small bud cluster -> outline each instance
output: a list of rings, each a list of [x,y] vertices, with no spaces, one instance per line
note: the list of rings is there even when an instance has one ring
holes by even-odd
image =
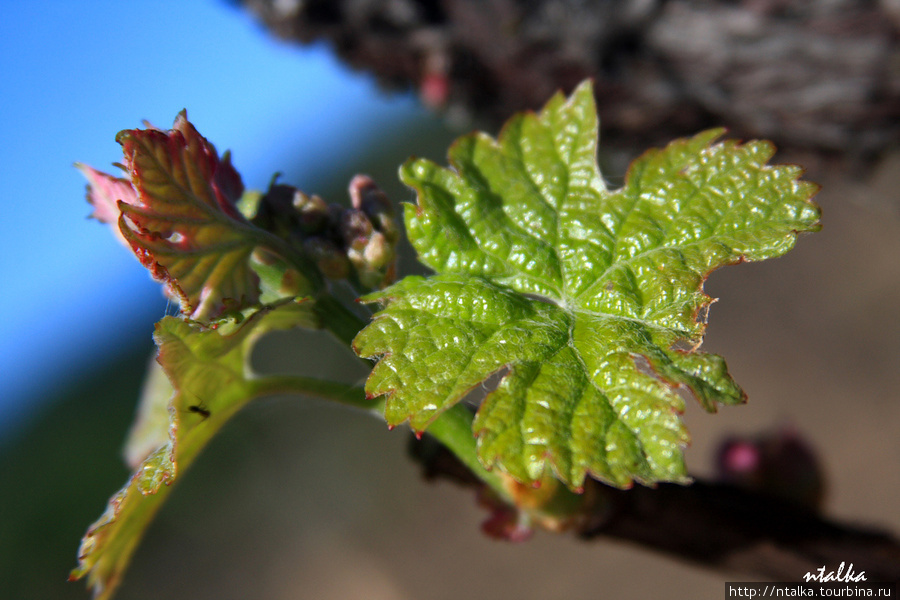
[[[323,276],[331,280],[348,279],[355,280],[368,289],[383,288],[395,279],[396,244],[399,237],[399,231],[393,217],[393,210],[389,200],[368,176],[356,175],[349,185],[351,208],[345,208],[335,204],[329,205],[317,195],[308,195],[290,186],[273,184],[261,200],[253,223],[285,239],[303,252],[316,266]]]

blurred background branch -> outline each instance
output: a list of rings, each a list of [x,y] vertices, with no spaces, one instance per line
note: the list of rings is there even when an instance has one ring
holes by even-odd
[[[583,517],[572,524],[573,533],[584,540],[613,539],[727,573],[761,577],[771,581],[793,581],[806,572],[815,573],[820,566],[846,564],[865,565],[868,581],[900,581],[900,542],[890,533],[848,523],[841,523],[821,515],[817,503],[796,497],[797,487],[805,481],[789,464],[797,459],[795,438],[789,445],[782,445],[782,453],[768,467],[793,476],[784,480],[793,489],[775,488],[746,481],[730,482],[721,474],[719,480],[696,480],[691,485],[661,484],[654,488],[638,486],[628,490],[616,489],[594,480],[587,480]],[[424,477],[430,480],[447,480],[475,490],[481,504],[491,512],[481,527],[490,535],[510,540],[509,531],[497,527],[499,521],[515,521],[517,515],[508,513],[496,500],[492,501],[484,483],[470,474],[454,455],[426,436],[423,440],[410,439],[410,454],[422,465]]]
[[[726,125],[736,137],[766,137],[791,155],[803,155],[805,163],[836,160],[848,168],[866,165],[900,141],[900,1],[832,0],[827,2],[768,0],[468,0],[240,0],[278,37],[297,42],[327,41],[348,64],[375,74],[384,87],[417,90],[424,102],[454,118],[470,119],[493,130],[517,110],[539,108],[556,89],[570,90],[585,77],[594,77],[604,148],[633,153],[709,127]]]

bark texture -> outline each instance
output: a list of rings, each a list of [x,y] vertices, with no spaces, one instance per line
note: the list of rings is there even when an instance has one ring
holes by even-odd
[[[373,72],[387,88],[415,88],[430,106],[495,128],[517,110],[540,107],[557,88],[568,91],[585,77],[594,77],[605,145],[632,152],[713,126],[726,125],[738,137],[765,137],[783,149],[864,164],[900,141],[900,0],[240,0],[279,37],[304,43],[325,39],[351,66]]]

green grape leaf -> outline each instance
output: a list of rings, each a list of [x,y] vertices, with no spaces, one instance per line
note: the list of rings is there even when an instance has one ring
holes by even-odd
[[[170,382],[167,409],[166,438],[147,455],[146,443],[162,434],[153,419],[140,434],[133,434],[128,447],[129,456],[146,455],[125,486],[111,498],[106,511],[87,531],[79,551],[79,564],[71,573],[70,580],[86,577],[97,598],[111,598],[143,533],[171,490],[171,485],[192,462],[222,425],[252,399],[265,395],[304,388],[315,391],[317,385],[329,385],[304,378],[280,376],[256,376],[249,368],[249,356],[257,340],[265,333],[300,326],[311,328],[319,326],[309,301],[288,301],[277,306],[264,308],[240,322],[226,321],[213,327],[183,318],[165,317],[157,324],[154,336],[159,349],[158,361]],[[157,385],[156,391],[148,391],[149,411],[157,411],[160,400],[166,396],[166,385]],[[302,378],[302,386],[295,385]]]
[[[701,290],[708,274],[719,266],[779,256],[793,247],[798,232],[818,230],[819,209],[810,201],[818,186],[801,180],[799,167],[766,165],[775,150],[767,141],[714,143],[723,131],[708,131],[643,155],[631,165],[622,189],[608,190],[596,165],[598,122],[590,83],[582,84],[568,99],[557,93],[539,113],[518,114],[507,123],[496,141],[482,132],[460,138],[449,150],[450,169],[415,159],[402,166],[400,178],[417,192],[418,204],[405,206],[406,229],[421,260],[438,273],[430,277],[410,277],[362,299],[385,306],[353,342],[360,356],[379,359],[365,386],[369,397],[385,396],[385,417],[391,426],[407,421],[418,431],[493,376],[502,377],[498,387],[484,398],[473,423],[480,459],[486,467],[498,466],[523,483],[536,483],[550,471],[573,489],[580,489],[587,474],[616,486],[688,481],[681,451],[690,439],[680,417],[684,405],[678,390],[689,391],[707,411],[746,400],[721,357],[696,351],[703,337],[709,297]]]
[[[166,444],[169,438],[169,405],[175,391],[167,374],[155,357],[149,364],[142,389],[135,418],[130,429],[123,451],[125,462],[129,468],[135,469],[151,454],[162,445]]]

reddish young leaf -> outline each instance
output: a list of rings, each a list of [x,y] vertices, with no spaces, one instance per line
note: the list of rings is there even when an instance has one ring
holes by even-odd
[[[172,130],[165,132],[156,129],[126,130],[119,133],[116,140],[123,146],[125,168],[131,175],[136,198],[118,198],[118,229],[141,261],[172,295],[181,301],[182,310],[193,319],[204,321],[214,318],[229,310],[240,309],[258,303],[259,280],[248,264],[250,253],[261,241],[260,231],[245,220],[235,206],[243,191],[243,184],[227,153],[220,158],[213,145],[200,135],[182,111],[177,117]],[[111,186],[108,178],[100,182]]]
[[[88,181],[87,192],[87,200],[93,206],[94,210],[90,217],[107,224],[114,225],[115,234],[123,244],[129,245],[117,227],[120,212],[117,202],[122,201],[128,204],[137,204],[138,200],[137,193],[129,179],[117,177],[102,172],[81,163],[74,164]]]
[[[199,134],[182,111],[169,132],[145,124],[146,128],[121,131],[116,138],[123,148],[124,164],[117,165],[130,179],[110,175],[76,163],[89,182],[88,201],[95,207],[92,216],[103,222],[116,224],[118,238],[130,247],[156,280],[164,284],[167,295],[179,301],[183,314],[196,321],[209,323],[226,314],[291,297],[311,297],[323,289],[327,279],[346,279],[365,291],[381,288],[394,280],[398,232],[390,202],[369,177],[356,176],[349,187],[353,208],[326,205],[318,196],[309,196],[292,187],[274,183],[266,194],[245,191],[227,152],[221,158],[213,145]]]

